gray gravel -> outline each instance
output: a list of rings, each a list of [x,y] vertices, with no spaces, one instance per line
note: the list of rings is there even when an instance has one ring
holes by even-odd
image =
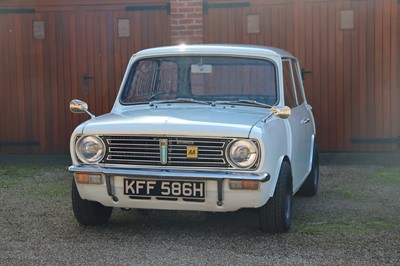
[[[20,165],[16,167],[11,164],[0,166],[0,265],[170,265],[290,265],[400,265],[400,227],[398,223],[400,212],[399,194],[400,190],[400,169],[371,166],[321,166],[321,180],[319,193],[313,198],[295,197],[293,228],[288,234],[264,235],[258,230],[257,214],[251,210],[222,214],[210,214],[202,221],[186,219],[174,220],[152,218],[139,212],[115,210],[109,224],[99,227],[82,227],[73,218],[70,200],[70,189],[71,175],[66,171],[66,166],[61,164],[32,166]]]

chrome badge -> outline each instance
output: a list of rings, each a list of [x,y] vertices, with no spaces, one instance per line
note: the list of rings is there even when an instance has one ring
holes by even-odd
[[[167,156],[168,146],[168,140],[166,139],[161,139],[159,140],[160,148],[160,163],[164,165],[167,164],[168,160],[168,154]]]

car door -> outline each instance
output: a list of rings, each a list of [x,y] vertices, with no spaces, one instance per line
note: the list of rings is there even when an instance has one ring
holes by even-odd
[[[289,122],[291,133],[291,161],[293,181],[293,186],[295,190],[301,185],[304,179],[308,174],[310,162],[311,146],[311,130],[310,126],[313,121],[308,108],[309,108],[306,102],[300,80],[299,79],[299,71],[297,61],[293,59],[284,59],[282,63],[283,65],[283,72],[285,104],[291,108],[292,113],[288,120]]]

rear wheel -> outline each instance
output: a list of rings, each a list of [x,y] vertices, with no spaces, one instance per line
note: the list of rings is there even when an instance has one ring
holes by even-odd
[[[112,211],[112,207],[106,207],[99,203],[82,199],[80,196],[74,179],[73,178],[72,187],[72,204],[73,210],[75,217],[80,224],[85,225],[99,225],[107,223],[111,215]]]
[[[305,181],[298,191],[296,195],[310,197],[315,195],[317,193],[319,181],[319,154],[318,149],[316,144],[315,143],[313,155],[312,168],[310,172]]]
[[[281,167],[277,183],[273,197],[269,199],[265,205],[259,208],[260,225],[263,232],[270,233],[281,233],[286,232],[291,228],[292,215],[293,193],[293,188],[291,170],[290,164],[284,160]]]

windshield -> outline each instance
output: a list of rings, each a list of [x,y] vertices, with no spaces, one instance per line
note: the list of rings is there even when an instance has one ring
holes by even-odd
[[[253,101],[268,105],[272,105],[277,102],[276,77],[276,72],[275,65],[272,61],[258,59],[234,57],[206,56],[179,56],[175,57],[170,57],[143,59],[134,63],[131,69],[125,86],[121,96],[121,103],[126,104],[132,104],[147,103],[157,101],[169,101],[188,102],[187,99],[206,102],[231,101]]]

